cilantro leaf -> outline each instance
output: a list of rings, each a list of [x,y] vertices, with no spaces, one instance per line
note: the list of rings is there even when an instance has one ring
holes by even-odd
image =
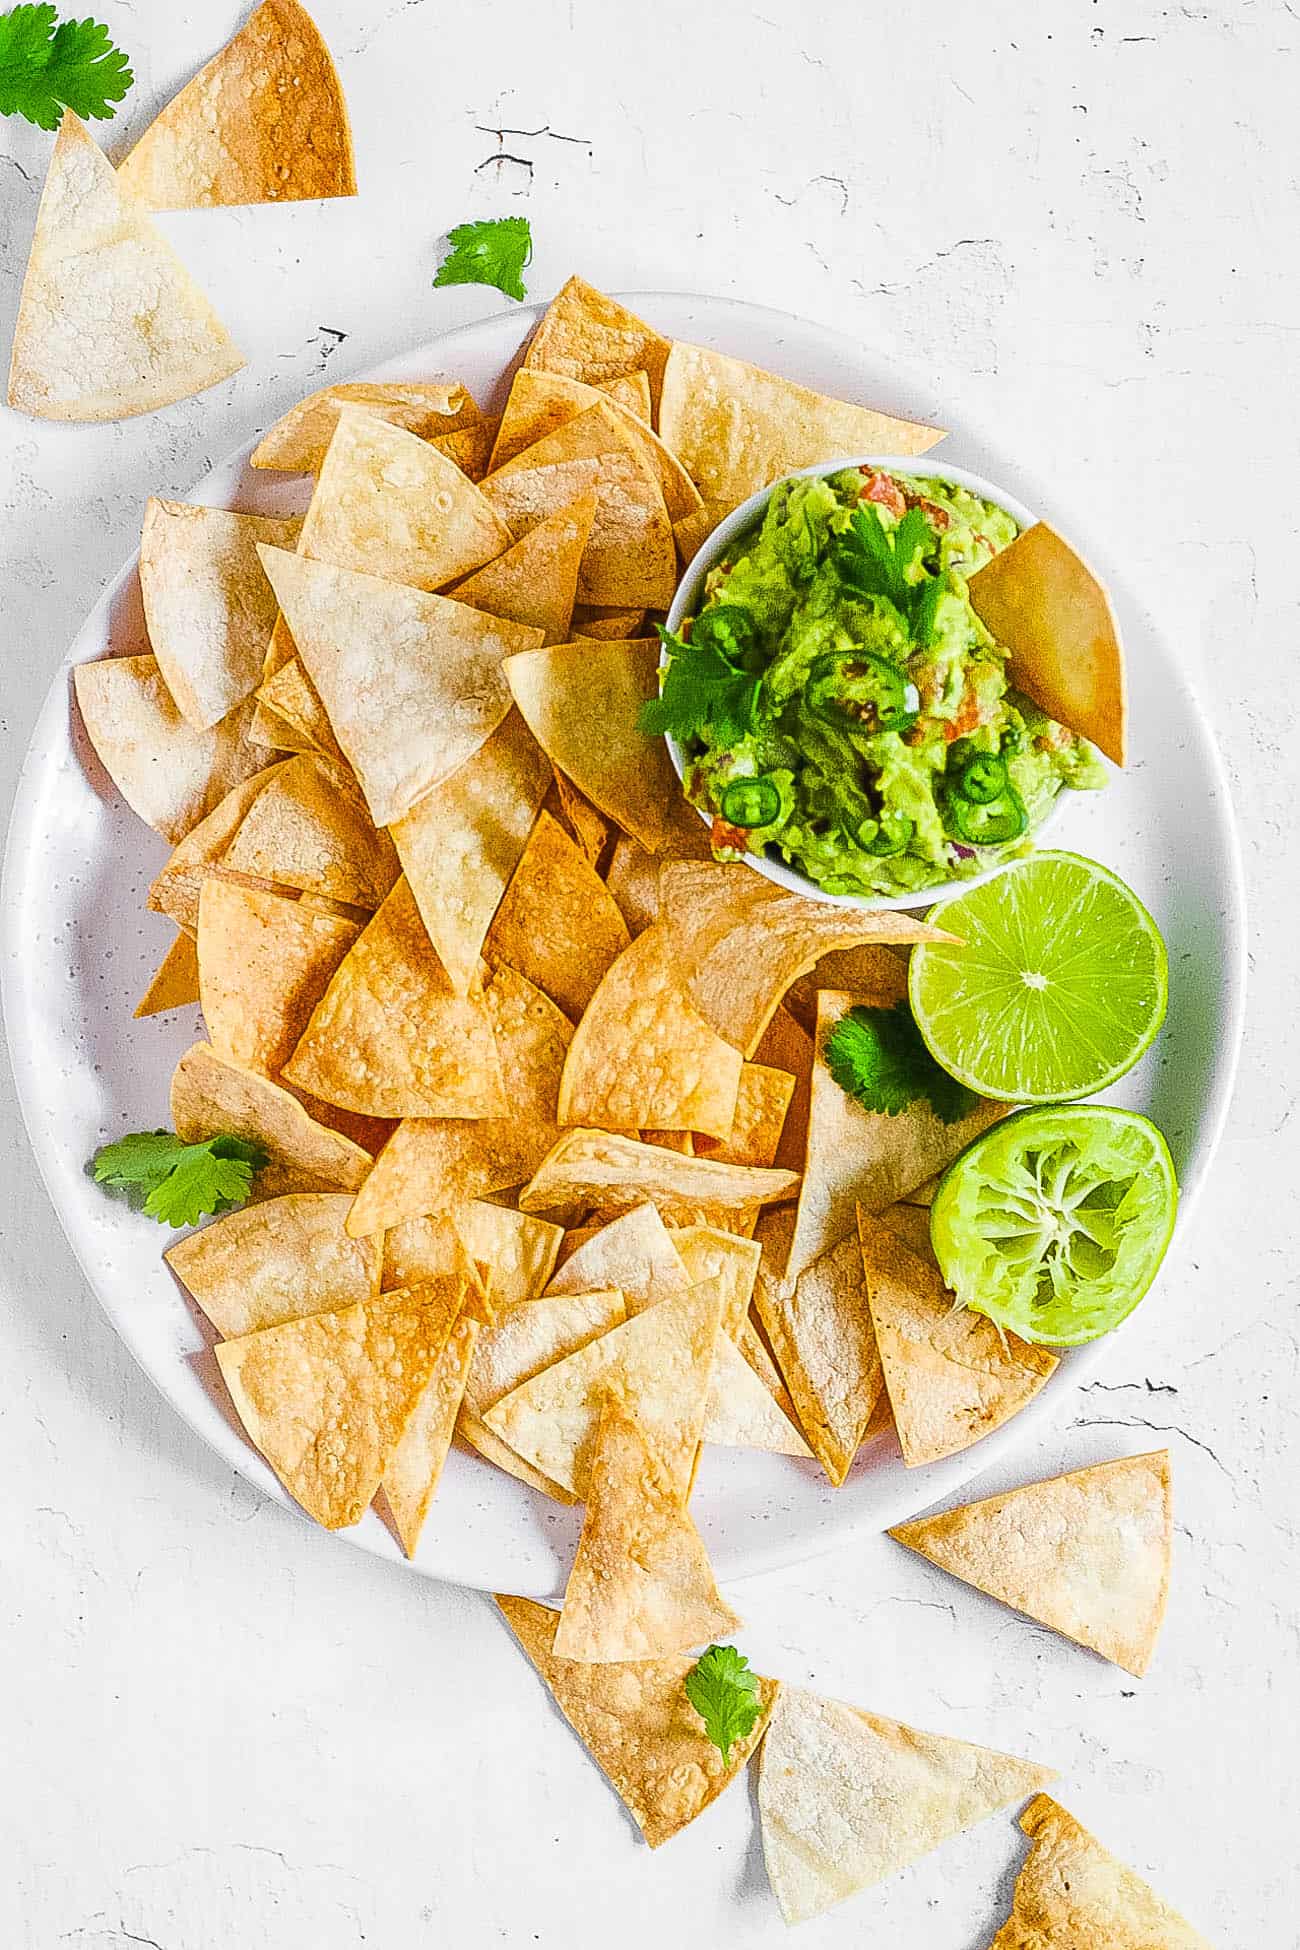
[[[875,505],[867,502],[854,510],[848,528],[836,538],[832,554],[833,566],[850,593],[861,596],[881,596],[889,600],[905,619],[918,643],[926,646],[932,639],[937,604],[944,587],[944,576],[923,573],[919,581],[910,580],[910,572],[933,541],[933,532],[925,514],[918,506],[908,510],[892,530],[887,529]]]
[[[147,1216],[173,1227],[196,1224],[199,1218],[242,1202],[249,1196],[255,1171],[267,1162],[265,1154],[257,1145],[235,1137],[218,1135],[198,1143],[186,1144],[170,1132],[158,1131],[131,1134],[97,1151],[92,1162],[95,1181],[111,1190],[124,1191]]]
[[[532,242],[529,221],[523,217],[505,217],[461,224],[448,233],[449,253],[439,267],[433,281],[435,287],[482,283],[497,289],[507,296],[522,302],[527,295],[521,274],[531,260]]]
[[[724,1763],[728,1760],[732,1746],[750,1735],[762,1711],[757,1677],[749,1668],[747,1659],[732,1645],[711,1645],[682,1681],[689,1702],[703,1720],[707,1737],[720,1750]]]
[[[901,1000],[891,1007],[856,1005],[831,1029],[824,1046],[825,1061],[834,1080],[869,1111],[895,1115],[924,1098],[944,1124],[952,1124],[971,1112],[980,1099],[937,1064],[924,1043],[906,1001]]]
[[[761,679],[752,673],[736,669],[714,639],[687,642],[656,626],[670,658],[662,674],[662,695],[643,704],[639,719],[640,729],[648,735],[670,735],[684,742],[707,728],[715,733],[719,742],[730,746],[753,731]]]
[[[56,130],[66,107],[84,118],[108,119],[130,88],[134,79],[127,56],[114,46],[108,28],[90,19],[58,22],[53,4],[21,4],[0,15],[0,115],[18,114],[45,130]]]

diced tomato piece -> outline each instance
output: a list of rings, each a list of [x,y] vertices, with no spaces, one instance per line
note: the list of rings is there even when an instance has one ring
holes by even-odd
[[[900,518],[906,510],[906,501],[903,493],[896,481],[883,472],[861,469],[864,476],[864,484],[859,493],[859,500],[872,502],[886,507]]]
[[[951,519],[948,511],[932,501],[921,495],[909,491],[905,496],[906,505],[910,508],[920,508],[937,532],[943,532],[949,528]]]
[[[746,831],[726,821],[719,815],[715,815],[712,821],[710,838],[712,848],[716,851],[722,849],[744,852],[748,850],[748,835]]]

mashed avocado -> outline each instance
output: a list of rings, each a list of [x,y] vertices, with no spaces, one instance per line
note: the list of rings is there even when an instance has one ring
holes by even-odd
[[[1016,537],[1017,522],[1000,508],[948,483],[853,469],[822,479],[797,479],[776,489],[761,525],[709,573],[704,603],[669,648],[663,725],[683,738],[687,794],[713,819],[713,850],[720,859],[760,851],[784,860],[831,893],[896,895],[972,873],[1025,850],[1061,787],[1096,788],[1106,781],[1097,753],[1007,685],[1004,652],[976,616],[966,594],[966,578]],[[687,697],[687,709],[672,723],[675,697]]]

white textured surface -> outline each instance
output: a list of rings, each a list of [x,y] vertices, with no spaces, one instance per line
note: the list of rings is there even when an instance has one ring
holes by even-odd
[[[1294,756],[1281,733],[1295,688],[1294,457],[1298,440],[1294,79],[1300,20],[1285,0],[1165,7],[1138,0],[890,11],[832,0],[809,26],[734,4],[635,12],[582,0],[501,1],[472,10],[320,0],[354,112],[363,197],[350,203],[173,216],[165,223],[251,359],[229,386],[155,417],[97,430],[0,419],[5,608],[2,759],[8,788],[50,669],[134,534],[146,492],[182,493],[199,471],[326,372],[335,378],[493,305],[492,294],[429,291],[437,233],[468,215],[527,210],[538,242],[531,287],[544,295],[575,265],[605,286],[710,288],[801,311],[896,349],[1045,472],[1146,586],[1220,716],[1255,896],[1251,1029],[1230,1133],[1179,1273],[1181,1311],[1126,1331],[1064,1427],[1017,1474],[1169,1441],[1176,1465],[1178,1551],[1171,1613],[1151,1677],[1130,1682],[881,1542],[740,1592],[754,1663],[924,1725],[1058,1764],[1063,1798],[1223,1946],[1295,1943],[1298,1590],[1294,1106],[1298,1088],[1294,910],[1272,869],[1294,839]],[[0,1940],[17,1946],[179,1950],[518,1943],[548,1946],[774,1944],[782,1940],[741,1788],[663,1852],[646,1852],[484,1603],[353,1554],[259,1499],[203,1450],[136,1374],[82,1287],[5,1102],[0,1331],[0,1644],[4,1660]],[[1019,1845],[999,1819],[801,1934],[812,1949],[863,1942],[981,1950],[1004,1910]],[[103,4],[138,69],[124,140],[236,21],[230,7]],[[0,126],[0,318],[6,343],[49,138],[11,121]]]

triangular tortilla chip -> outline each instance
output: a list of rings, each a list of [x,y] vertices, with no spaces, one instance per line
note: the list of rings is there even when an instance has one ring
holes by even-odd
[[[159,210],[349,196],[356,194],[351,134],[342,89],[331,56],[313,21],[297,0],[264,0],[241,29],[164,108],[121,163],[118,173],[125,189],[150,208]]]
[[[702,1431],[702,1441],[724,1446],[757,1449],[811,1459],[811,1449],[735,1343],[722,1334],[718,1339]]]
[[[620,912],[599,876],[569,835],[544,809],[539,816],[487,936],[484,952],[488,962],[507,961],[548,994],[575,1023],[591,1001],[612,963],[628,945],[628,932]]]
[[[908,957],[899,949],[886,945],[869,944],[824,952],[809,969],[792,983],[781,1005],[810,1039],[815,1034],[819,991],[826,990],[869,993],[883,1005],[906,1000],[908,989]],[[760,1060],[774,1062],[778,1059],[768,1054]]]
[[[180,716],[153,655],[105,658],[77,666],[73,674],[77,702],[87,736],[116,787],[133,811],[174,846],[231,792],[265,766],[266,752],[247,741],[252,702],[245,701],[212,728],[199,732]]]
[[[599,390],[649,425],[652,418],[652,401],[649,373],[643,369],[620,374],[596,382]]]
[[[713,1222],[699,1219],[699,1207],[738,1215],[790,1196],[798,1185],[797,1173],[734,1166],[680,1156],[611,1131],[578,1129],[564,1133],[538,1165],[528,1185],[519,1194],[520,1210],[541,1211],[575,1204],[597,1205],[616,1214],[653,1199],[664,1218],[686,1224]]]
[[[466,1392],[466,1407],[480,1417],[517,1388],[621,1325],[628,1317],[623,1295],[614,1288],[559,1295],[548,1295],[504,1309],[481,1337]]]
[[[1140,1677],[1149,1666],[1167,1603],[1172,1536],[1169,1454],[1166,1450],[1102,1463],[896,1527],[889,1534],[971,1585],[1098,1653]]]
[[[641,637],[645,634],[646,610],[640,609],[576,604],[572,621],[572,634],[573,638],[610,639],[629,639]]]
[[[409,887],[403,877],[338,965],[282,1072],[287,1083],[343,1108],[369,1116],[499,1118],[508,1110],[491,1020],[479,997],[457,996],[430,943]]]
[[[391,1226],[404,1218],[457,1210],[464,1202],[515,1186],[532,1173],[559,1136],[555,1113],[561,1070],[573,1030],[556,1005],[515,972],[502,964],[484,992],[484,1002],[492,1018],[508,1109],[505,1117],[481,1119],[409,1119],[401,1123],[376,1161],[349,1218],[349,1229],[357,1237]]]
[[[735,1117],[742,1064],[739,1053],[711,1030],[685,999],[674,959],[672,937],[660,923],[638,936],[608,968],[579,1022],[565,1067],[559,1099],[559,1122],[622,1129],[650,1126],[660,1130],[690,1130],[726,1140]]]
[[[744,1358],[788,1422],[798,1430],[800,1425],[797,1410],[773,1358],[754,1320],[751,1316],[742,1323],[737,1339],[737,1344]]]
[[[734,1339],[739,1334],[752,1298],[761,1257],[761,1248],[754,1240],[733,1234],[721,1229],[698,1223],[676,1228],[666,1235],[686,1272],[690,1285],[709,1279],[720,1279],[725,1294],[722,1324],[724,1333]]]
[[[146,505],[139,557],[139,578],[150,645],[179,711],[199,731],[212,727],[254,690],[261,680],[265,645],[275,622],[276,603],[255,550],[258,542],[291,549],[301,528],[301,518],[252,515],[150,497]]]
[[[621,304],[576,276],[571,276],[548,308],[531,340],[524,361],[525,367],[561,373],[593,385],[642,370],[647,376],[652,397],[657,402],[670,342]]]
[[[290,1192],[355,1191],[373,1166],[369,1154],[345,1136],[316,1122],[292,1094],[265,1078],[222,1059],[205,1043],[198,1043],[180,1058],[172,1079],[170,1097],[172,1121],[178,1137],[188,1144],[219,1135],[241,1137],[265,1151],[269,1162],[254,1175],[253,1197],[271,1199]]]
[[[867,1110],[834,1079],[826,1060],[827,1041],[835,1027],[855,1006],[889,1007],[878,994],[819,993],[806,1160],[788,1272],[793,1277],[853,1228],[856,1205],[871,1214],[886,1208],[916,1184],[952,1163],[965,1146],[1007,1113],[1007,1105],[979,1099],[968,1114],[946,1124],[923,1096],[894,1114]]]
[[[680,1495],[668,1485],[634,1419],[616,1402],[608,1401],[601,1411],[586,1503],[586,1513],[553,1644],[555,1657],[599,1664],[658,1659],[732,1635],[743,1623],[721,1599],[703,1541]]]
[[[452,1442],[479,1327],[479,1322],[463,1315],[456,1322],[383,1473],[382,1493],[406,1557],[413,1557]]]
[[[554,804],[548,799],[548,807],[571,835],[590,865],[597,869],[613,832],[611,823],[562,772],[554,772],[553,777]]]
[[[683,568],[688,567],[710,536],[730,511],[728,504],[714,501],[705,501],[700,508],[674,524],[674,539]]]
[[[865,407],[819,394],[788,379],[710,349],[675,341],[665,371],[659,421],[661,434],[689,472],[707,503],[729,509],[788,473],[829,460],[869,454],[906,456],[924,453],[945,436],[943,430],[898,419]]]
[[[393,1292],[374,1300],[297,1319],[219,1344],[214,1352],[235,1408],[250,1438],[301,1506],[327,1529],[356,1524],[373,1497],[401,1435],[445,1345],[463,1302],[464,1281],[451,1280]]]
[[[1089,740],[1121,767],[1127,758],[1127,693],[1124,655],[1118,622],[1103,583],[1062,537],[1045,522],[1036,522],[971,577],[967,586],[971,605],[992,635],[1011,652],[1006,671],[1010,682],[1060,724]]]
[[[288,730],[292,747],[323,754],[337,764],[346,766],[347,760],[335,736],[327,714],[301,660],[296,654],[261,683],[256,694],[259,709],[272,713],[276,722],[276,736],[283,742],[282,726]],[[257,728],[256,724],[249,730],[252,737]]]
[[[488,471],[499,420],[496,416],[482,416],[474,423],[456,428],[451,432],[432,436],[431,443],[460,469],[472,483],[480,483]]]
[[[965,1742],[925,1732],[795,1687],[784,1686],[759,1759],[758,1799],[765,1864],[785,1922],[792,1925],[822,1913],[846,1898],[885,1879],[945,1841],[1045,1785],[1053,1770]]]
[[[270,764],[229,792],[178,844],[149,889],[148,907],[167,914],[189,934],[197,931],[199,898],[203,882],[220,862],[257,796],[279,768]]]
[[[629,1316],[665,1301],[682,1296],[704,1274],[690,1275],[676,1249],[674,1239],[652,1204],[646,1203],[595,1231],[568,1257],[547,1286],[547,1295],[571,1295],[614,1287],[622,1293]]]
[[[757,1061],[793,1078],[794,1084],[781,1129],[775,1155],[766,1162],[801,1171],[805,1160],[811,1103],[811,1078],[814,1055],[813,1038],[790,1012],[787,1003],[779,1006],[764,1032],[755,1052]],[[905,981],[905,965],[898,963],[900,971]],[[745,1079],[742,1071],[742,1093],[745,1089]]]
[[[1059,1363],[1054,1355],[1011,1334],[1003,1334],[985,1317],[957,1307],[937,1268],[910,1252],[897,1235],[859,1211],[859,1232],[868,1296],[885,1381],[904,1460],[912,1468],[961,1451],[1006,1422],[1033,1398]]]
[[[525,1599],[499,1595],[495,1601],[569,1723],[628,1808],[651,1848],[670,1840],[709,1806],[741,1771],[762,1738],[780,1688],[774,1680],[758,1678],[761,1709],[752,1732],[732,1747],[726,1764],[685,1695],[683,1681],[695,1663],[690,1657],[634,1662],[621,1666],[594,1665],[556,1659],[551,1645],[560,1614]]]
[[[595,518],[595,495],[589,492],[538,525],[504,553],[451,591],[457,601],[499,618],[541,630],[543,645],[567,642],[580,565]]]
[[[303,753],[282,763],[251,805],[227,849],[222,864],[226,869],[373,912],[390,892],[401,872],[390,838],[372,824],[363,805],[344,786],[342,776],[324,760]]]
[[[460,381],[444,379],[424,382],[355,382],[328,386],[297,403],[266,433],[249,458],[254,468],[316,473],[322,464],[344,405],[359,406],[373,415],[429,441],[480,424],[479,410]]]
[[[596,514],[579,570],[578,599],[585,603],[665,609],[671,604],[677,582],[677,561],[671,526],[656,471],[645,457],[637,422],[605,400],[555,430],[484,479],[479,490],[518,538],[587,491],[596,494]]]
[[[498,1312],[539,1296],[549,1280],[563,1235],[561,1228],[543,1220],[485,1201],[471,1201],[448,1218],[439,1216],[408,1219],[384,1233],[384,1289],[414,1284],[450,1266],[444,1236],[450,1224],[474,1264],[487,1267],[493,1308]]]
[[[290,1058],[333,974],[360,934],[360,923],[325,912],[311,902],[211,876],[203,884],[199,904],[198,957],[204,1018],[214,1050],[238,1065],[275,1077]]]
[[[787,1113],[797,1085],[796,1076],[761,1063],[746,1062],[741,1069],[731,1130],[725,1139],[715,1139],[701,1132],[696,1135],[696,1154],[735,1164],[766,1166],[776,1163]]]
[[[375,1298],[379,1291],[382,1253],[379,1240],[355,1241],[345,1233],[345,1220],[351,1201],[349,1193],[289,1194],[228,1213],[170,1247],[163,1256],[222,1338],[235,1338],[317,1312],[336,1309]]]
[[[517,711],[512,709],[480,750],[447,779],[427,793],[390,832],[426,928],[455,989],[464,994],[474,977],[488,928],[518,862],[550,782],[550,765]]]
[[[525,367],[516,372],[493,449],[491,466],[494,471],[601,401],[600,390],[558,373]],[[675,455],[634,411],[630,411],[616,395],[609,396],[613,411],[626,415],[629,430],[657,478],[671,524],[698,512],[701,497]]]
[[[177,934],[134,1012],[135,1019],[142,1019],[199,1001],[199,967],[194,938],[181,929]]]
[[[462,1404],[456,1431],[457,1437],[463,1444],[500,1470],[552,1500],[568,1506],[576,1505],[579,1499],[570,1492],[551,1482],[511,1449],[485,1423]]]
[[[262,548],[261,556],[303,661],[340,744],[359,781],[375,824],[383,827],[402,817],[430,787],[439,783],[477,752],[510,710],[510,694],[501,669],[502,658],[540,643],[541,632],[492,617],[450,599],[282,551]]]
[[[669,1485],[684,1498],[694,1469],[724,1297],[719,1282],[702,1282],[678,1298],[648,1309],[572,1356],[537,1375],[497,1403],[483,1418],[505,1442],[562,1487],[583,1495],[588,1481],[598,1417],[604,1396],[612,1395],[633,1414]]]
[[[899,1236],[912,1252],[922,1259],[938,1265],[931,1244],[929,1208],[900,1200],[874,1215],[878,1222],[887,1226]]]
[[[69,110],[63,116],[41,199],[15,327],[8,388],[9,406],[36,417],[69,421],[113,420],[153,411],[221,382],[245,363],[210,305],[141,206],[121,188],[114,171],[80,120]]]
[[[1210,1942],[1168,1907],[1142,1879],[1104,1848],[1075,1818],[1048,1796],[1040,1793],[1021,1814],[1020,1826],[1035,1842],[1015,1885],[1012,1914],[989,1946],[989,1950],[1211,1950]]]

